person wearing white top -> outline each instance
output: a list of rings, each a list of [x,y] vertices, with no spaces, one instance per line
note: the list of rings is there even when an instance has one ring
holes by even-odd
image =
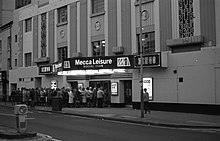
[[[68,101],[69,107],[72,107],[73,105],[73,100],[74,96],[72,90],[68,89],[68,94],[69,98]]]

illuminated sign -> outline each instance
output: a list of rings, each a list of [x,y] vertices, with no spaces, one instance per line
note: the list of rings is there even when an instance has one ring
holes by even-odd
[[[39,75],[53,74],[57,74],[57,72],[62,71],[63,63],[61,62],[56,62],[51,64],[39,66]]]
[[[62,71],[63,63],[59,61],[58,62],[52,63],[52,73],[56,74],[57,72]]]
[[[59,61],[51,64],[40,66],[39,67],[39,74],[43,75],[46,74],[54,74],[65,75],[66,73],[70,74],[69,71],[73,71],[80,70],[84,72],[78,72],[83,75],[91,74],[89,73],[94,71],[92,70],[97,70],[98,72],[98,74],[111,74],[115,72],[116,71],[120,71],[126,69],[133,69],[134,67],[134,56],[132,55],[128,55],[126,56],[111,56],[91,57],[85,57],[69,58],[62,60],[64,61]],[[89,72],[85,72],[84,70],[89,70]],[[108,70],[103,72],[102,70]],[[91,76],[93,74],[92,72]]]
[[[0,71],[0,81],[6,81],[7,77],[6,76],[6,71]]]
[[[130,67],[131,65],[131,63],[129,57],[120,57],[118,58],[117,59],[117,67]]]
[[[124,69],[130,69],[134,68],[134,57],[133,55],[129,55],[127,56],[111,56],[93,57],[87,57],[73,58],[69,58],[64,60],[63,71],[76,70],[94,69]]]
[[[52,72],[51,67],[52,69],[51,65],[46,65],[44,66],[40,66],[39,69],[39,73],[40,75],[45,74],[51,74]]]
[[[160,53],[157,53],[153,54],[143,55],[142,61],[143,67],[160,67],[161,65],[161,55]],[[140,67],[141,63],[141,60],[140,56],[135,56],[135,67]]]
[[[52,80],[51,83],[51,89],[56,89],[57,87],[57,80]]]
[[[143,78],[143,91],[146,87],[148,94],[149,92],[149,100],[153,100],[153,79],[151,78]]]
[[[112,82],[111,85],[111,94],[114,95],[118,95],[118,83],[116,82]]]

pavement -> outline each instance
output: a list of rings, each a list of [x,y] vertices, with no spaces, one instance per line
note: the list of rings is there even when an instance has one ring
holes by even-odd
[[[130,107],[120,108],[104,107],[106,108],[62,108],[62,111],[56,111],[52,110],[52,107],[44,106],[37,106],[33,109],[29,110],[34,110],[48,112],[52,112],[60,114],[78,116],[90,118],[94,118],[103,120],[107,120],[137,124],[147,125],[152,126],[156,126],[174,128],[185,128],[206,130],[215,130],[220,131],[220,115],[195,114],[195,113],[172,112],[164,111],[153,111],[152,110],[150,114],[145,114],[143,119],[142,117],[141,119],[141,111]],[[36,141],[41,140],[51,140],[51,137],[49,137],[45,135],[41,135],[37,134],[36,139]],[[0,106],[8,106],[13,107],[11,103],[4,103],[0,102]],[[6,134],[3,132],[1,132],[1,125],[0,127],[0,137],[1,139],[1,134]],[[5,132],[9,132],[6,129]],[[33,137],[31,140],[35,140]]]

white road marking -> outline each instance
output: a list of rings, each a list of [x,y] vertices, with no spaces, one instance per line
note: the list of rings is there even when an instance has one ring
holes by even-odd
[[[48,112],[44,111],[46,112],[42,111],[36,111],[41,114],[42,113],[48,114],[52,115],[54,113]]]
[[[0,115],[6,116],[15,117],[17,115],[12,114],[0,113]],[[29,117],[25,118],[28,120],[32,120],[36,118],[32,118],[30,117],[28,118]]]
[[[37,133],[37,135],[44,139],[45,139],[49,141],[60,141],[62,140],[55,139],[51,136],[45,134],[39,133]],[[49,139],[50,140],[48,140],[48,139]]]
[[[36,118],[34,118],[25,118],[28,120],[32,120]]]
[[[200,124],[216,124],[212,122],[201,121],[187,121],[187,122]]]
[[[0,115],[6,116],[10,116],[14,117],[15,115],[16,114],[12,114],[0,113]]]

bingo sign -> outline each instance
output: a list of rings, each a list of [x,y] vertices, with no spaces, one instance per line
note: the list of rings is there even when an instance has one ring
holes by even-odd
[[[143,78],[143,89],[145,89],[146,87],[148,94],[149,92],[149,100],[153,100],[153,79],[151,78]]]
[[[51,83],[51,89],[56,89],[57,87],[57,80],[52,80]]]
[[[111,89],[112,95],[118,95],[118,83],[116,82],[112,82],[111,85]]]

